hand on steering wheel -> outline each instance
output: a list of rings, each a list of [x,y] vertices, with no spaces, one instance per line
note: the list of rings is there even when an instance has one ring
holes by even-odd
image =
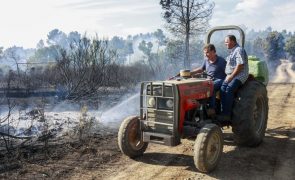
[[[201,73],[194,74],[193,77],[200,78],[205,78],[210,77],[208,78],[213,79],[215,78],[211,75],[210,75],[205,71]]]
[[[172,80],[180,77],[180,74],[179,73],[176,75],[168,78],[168,80]]]

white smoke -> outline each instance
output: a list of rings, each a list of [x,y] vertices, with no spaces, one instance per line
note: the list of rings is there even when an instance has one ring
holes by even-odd
[[[123,120],[125,118],[132,115],[139,115],[139,105],[140,105],[139,101],[140,101],[139,97],[139,93],[137,93],[128,98],[120,103],[104,112],[103,111],[99,121],[103,124],[113,128],[118,128]]]
[[[50,130],[54,131],[58,137],[60,135],[72,130],[79,124],[81,116],[81,104],[65,101],[57,104],[53,107],[48,107],[44,109],[44,118],[47,122],[40,121],[40,113],[39,109],[34,106],[29,106],[24,109],[20,107],[15,107],[10,115],[10,119],[9,124],[7,121],[2,123],[0,127],[0,132],[7,133],[9,127],[9,134],[17,136],[37,136],[41,135],[44,130],[45,126],[48,126]],[[112,100],[104,101],[103,104],[107,104],[98,109],[91,109],[87,110],[87,118],[92,119],[94,124],[100,126],[101,124],[110,128],[116,129],[120,126],[122,121],[127,117],[133,115],[139,115],[139,93],[131,93],[122,97],[120,102],[116,105],[112,107],[110,107],[117,100]],[[2,105],[0,109],[0,119],[4,119],[7,115],[9,110],[6,106]],[[109,106],[110,108],[104,109]]]

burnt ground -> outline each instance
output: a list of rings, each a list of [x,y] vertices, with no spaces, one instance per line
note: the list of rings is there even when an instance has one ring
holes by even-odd
[[[116,134],[113,130],[109,130],[110,132],[103,134],[98,133],[81,140],[64,136],[58,139],[52,140],[49,142],[47,147],[42,143],[26,146],[11,152],[11,154],[1,154],[0,177],[2,179],[69,179],[76,174],[82,173],[85,171],[101,171],[103,172],[108,168],[112,167],[112,163],[116,163],[121,155],[117,146]],[[95,177],[99,179],[108,173],[106,172]]]
[[[144,156],[134,159],[130,159],[122,155],[119,150],[117,144],[117,130],[104,128],[89,136],[83,139],[76,138],[69,136],[65,136],[50,142],[47,148],[44,147],[44,143],[34,144],[34,146],[27,146],[11,152],[11,154],[0,154],[0,178],[3,179],[295,179],[295,113],[294,109],[295,103],[295,95],[294,84],[271,84],[268,86],[269,108],[269,113],[267,133],[263,143],[257,148],[238,147],[232,140],[232,136],[231,129],[224,129],[225,145],[220,163],[214,171],[208,174],[204,174],[197,171],[194,165],[192,154],[194,141],[187,140],[183,140],[181,145],[174,147],[169,147],[158,145],[149,145],[149,146]]]

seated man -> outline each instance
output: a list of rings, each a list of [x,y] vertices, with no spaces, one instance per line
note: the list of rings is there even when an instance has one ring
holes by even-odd
[[[230,121],[231,119],[232,108],[234,99],[234,92],[247,80],[249,73],[248,63],[248,59],[247,55],[245,51],[242,47],[240,47],[236,40],[236,37],[233,35],[228,35],[225,39],[225,44],[230,51],[230,53],[226,59],[227,62],[225,71],[227,75],[221,87],[221,101],[222,109],[221,113],[217,118],[218,120],[223,121]]]
[[[204,56],[206,57],[201,67],[194,69],[191,73],[192,75],[206,71],[206,72],[209,76],[213,78],[214,84],[214,88],[213,95],[210,99],[209,105],[209,109],[207,110],[207,114],[211,117],[215,115],[215,102],[216,92],[220,89],[223,82],[226,76],[225,71],[226,63],[225,59],[217,55],[216,52],[215,46],[212,44],[208,44],[203,48]]]

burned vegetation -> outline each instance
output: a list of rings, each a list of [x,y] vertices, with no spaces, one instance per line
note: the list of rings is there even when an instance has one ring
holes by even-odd
[[[72,41],[66,49],[60,46],[50,46],[52,60],[46,63],[40,62],[20,62],[15,51],[8,55],[14,60],[15,68],[2,73],[0,77],[1,114],[0,125],[0,178],[60,178],[71,177],[74,170],[106,168],[103,164],[118,158],[119,152],[116,143],[116,134],[114,129],[110,129],[99,122],[98,117],[89,114],[89,111],[94,111],[102,106],[109,107],[103,104],[108,100],[109,105],[115,104],[107,99],[111,96],[119,98],[138,82],[148,78],[150,73],[148,66],[143,64],[124,66],[118,62],[118,55],[115,49],[110,48],[107,40],[89,39],[85,37],[76,41]],[[63,110],[72,109],[65,114]]]

